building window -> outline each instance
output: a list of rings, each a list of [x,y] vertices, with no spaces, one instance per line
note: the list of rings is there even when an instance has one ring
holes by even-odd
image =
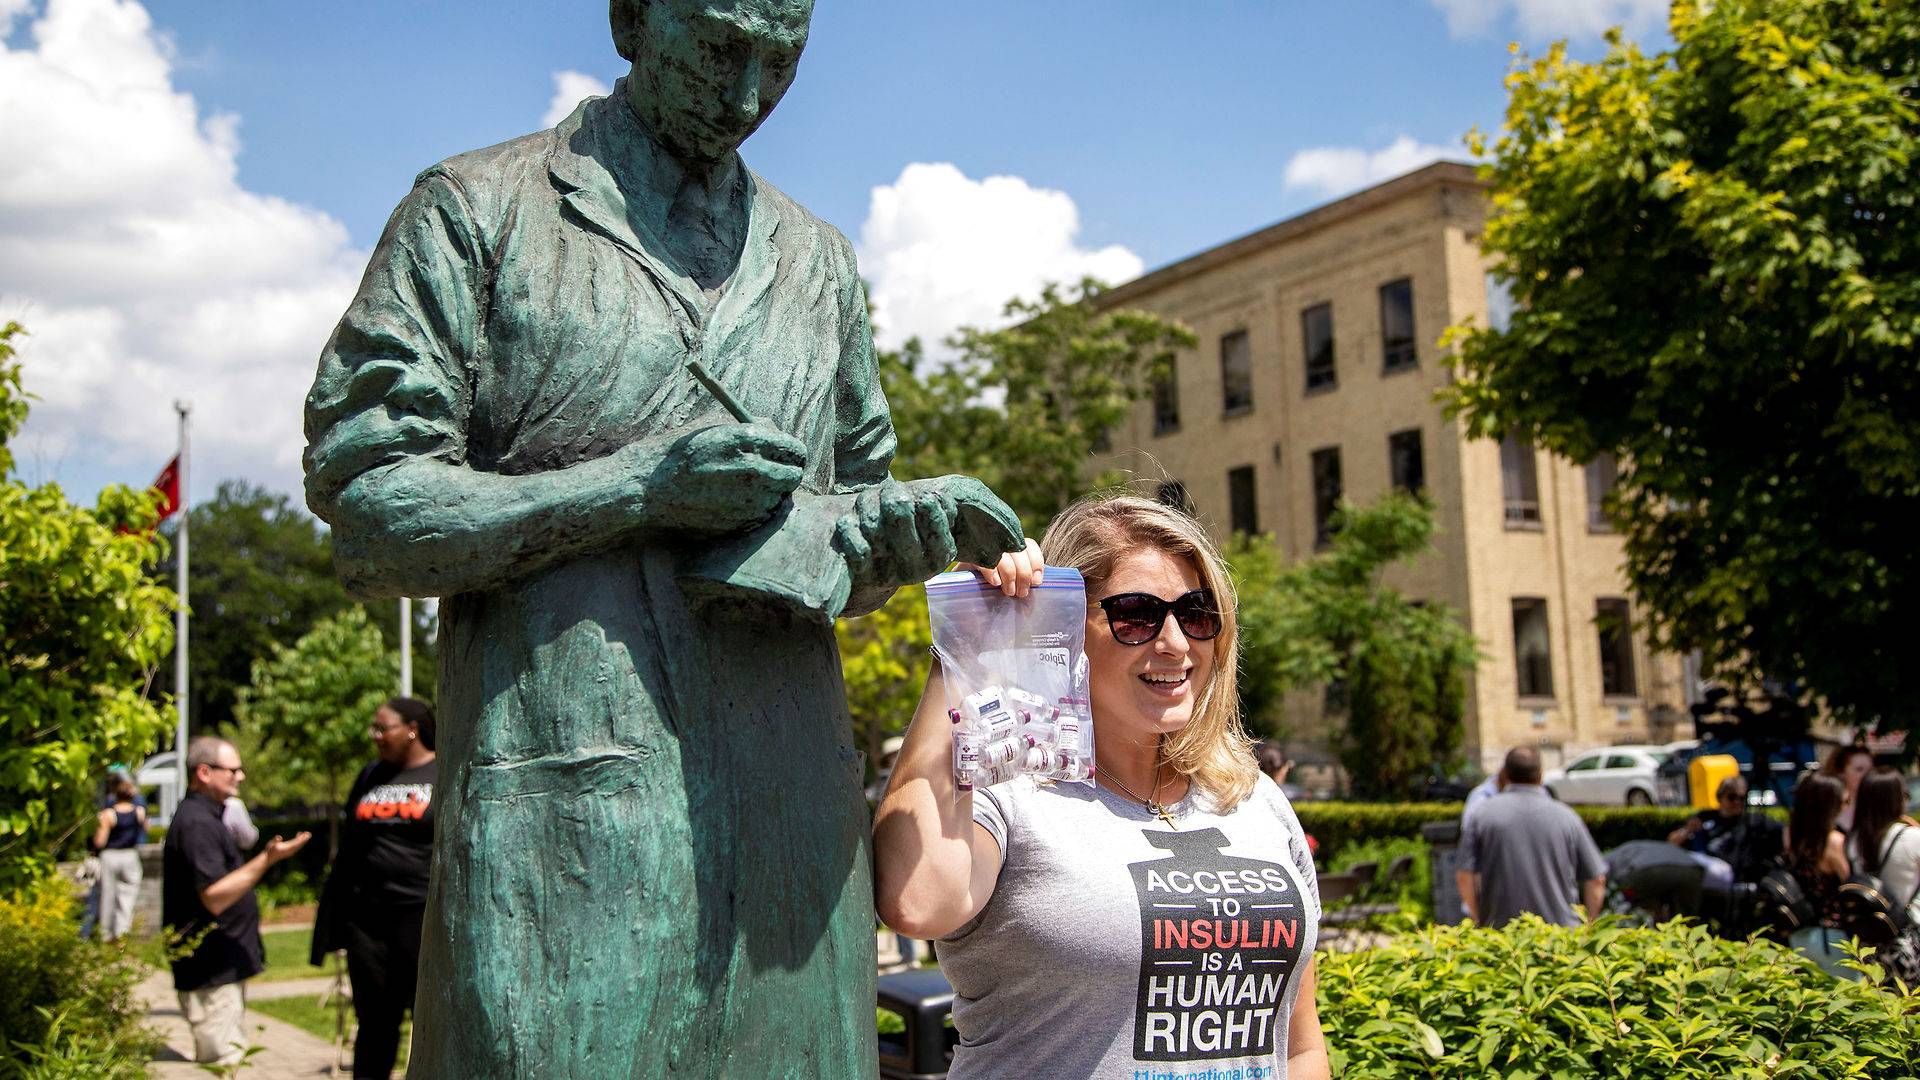
[[[1252,359],[1248,331],[1239,330],[1222,337],[1220,341],[1220,357],[1223,391],[1223,412],[1227,415],[1235,415],[1251,411],[1253,404]]]
[[[1331,389],[1337,385],[1333,335],[1333,316],[1330,302],[1305,309],[1302,314],[1305,367],[1305,387],[1308,392]]]
[[[1493,272],[1488,272],[1484,277],[1488,314],[1489,327],[1496,332],[1504,332],[1509,328],[1516,309],[1516,304],[1510,284]]]
[[[1394,489],[1412,494],[1419,494],[1425,490],[1423,445],[1421,429],[1415,428],[1391,434],[1389,438],[1389,456],[1392,485]]]
[[[1518,695],[1522,698],[1548,698],[1553,697],[1552,667],[1546,599],[1517,597],[1512,600],[1513,635]]]
[[[1332,520],[1342,496],[1342,484],[1340,452],[1336,446],[1313,451],[1311,455],[1311,470],[1313,486],[1315,517],[1315,547],[1324,547],[1330,542],[1333,534]]]
[[[1521,441],[1517,435],[1510,433],[1501,441],[1500,455],[1506,523],[1509,528],[1538,528],[1541,520],[1535,454],[1531,445]]]
[[[1418,364],[1416,349],[1412,285],[1410,279],[1400,279],[1381,286],[1379,290],[1381,323],[1383,343],[1383,371],[1388,373],[1416,368]]]
[[[1589,529],[1596,532],[1612,532],[1613,527],[1605,512],[1605,498],[1613,490],[1618,478],[1618,463],[1614,453],[1602,451],[1586,465],[1587,512]]]
[[[1610,697],[1637,695],[1637,684],[1629,603],[1623,598],[1602,598],[1597,601],[1596,623],[1598,638],[1603,694]]]
[[[1153,380],[1152,387],[1153,417],[1153,435],[1162,435],[1178,431],[1180,427],[1180,417],[1177,378],[1177,364],[1170,362],[1164,375]]]
[[[1192,516],[1194,509],[1189,495],[1184,483],[1176,479],[1170,479],[1159,484],[1156,493],[1156,501],[1164,505]]]
[[[1250,466],[1243,466],[1229,470],[1228,477],[1231,530],[1236,533],[1252,534],[1259,533],[1254,468]]]

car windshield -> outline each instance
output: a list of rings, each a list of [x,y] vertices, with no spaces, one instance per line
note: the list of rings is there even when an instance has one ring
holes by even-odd
[[[1671,754],[1663,750],[1646,751],[1646,756],[1651,759],[1656,766],[1667,762],[1671,758]]]

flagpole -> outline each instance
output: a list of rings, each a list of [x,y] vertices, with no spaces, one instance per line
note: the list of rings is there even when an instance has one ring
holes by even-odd
[[[399,691],[402,697],[412,697],[412,652],[411,599],[403,596],[399,601],[400,680]]]
[[[177,719],[175,738],[176,768],[175,806],[187,793],[188,694],[189,604],[189,507],[190,503],[189,428],[190,403],[177,400],[174,404],[178,417],[178,483],[179,489],[176,569],[178,605],[176,614],[175,685]]]

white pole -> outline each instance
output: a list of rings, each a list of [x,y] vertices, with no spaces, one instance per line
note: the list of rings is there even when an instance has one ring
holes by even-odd
[[[176,562],[178,606],[176,618],[175,690],[178,716],[175,737],[175,765],[174,806],[167,807],[169,815],[187,790],[188,695],[189,617],[189,507],[190,503],[189,432],[190,402],[175,401],[178,418],[178,468],[177,475],[179,494]]]
[[[399,689],[401,697],[412,697],[412,650],[411,599],[403,596],[399,602],[400,680]]]

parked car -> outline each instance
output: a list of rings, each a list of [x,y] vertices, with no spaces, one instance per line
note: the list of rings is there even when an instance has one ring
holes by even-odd
[[[1548,771],[1543,778],[1544,785],[1553,796],[1568,803],[1650,806],[1655,804],[1659,788],[1657,774],[1659,767],[1671,756],[1664,748],[1647,745],[1624,745],[1603,748],[1583,754],[1563,768]]]

